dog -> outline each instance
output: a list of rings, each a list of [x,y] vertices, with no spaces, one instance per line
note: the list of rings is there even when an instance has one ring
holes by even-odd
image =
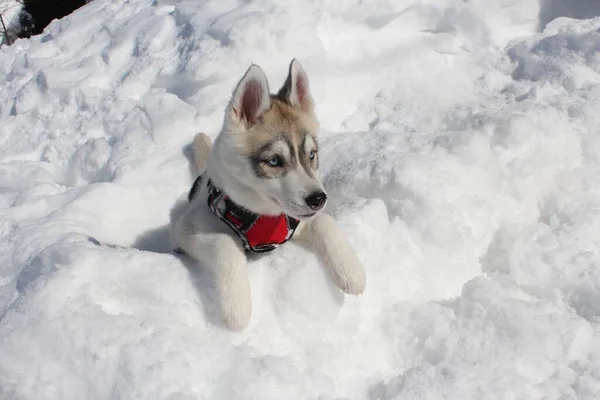
[[[188,203],[180,218],[175,221],[171,234],[175,247],[214,271],[218,306],[224,324],[231,330],[240,331],[247,327],[252,313],[251,289],[247,273],[247,252],[262,252],[269,251],[291,239],[303,241],[319,256],[337,286],[347,294],[359,295],[364,292],[366,280],[364,269],[351,245],[332,217],[323,211],[327,201],[327,196],[320,178],[318,139],[319,123],[316,117],[307,74],[296,58],[289,64],[289,73],[282,88],[275,95],[271,94],[265,73],[259,66],[252,64],[238,83],[226,108],[222,128],[213,145],[205,133],[198,133],[192,143],[194,164],[199,175],[188,195]]]

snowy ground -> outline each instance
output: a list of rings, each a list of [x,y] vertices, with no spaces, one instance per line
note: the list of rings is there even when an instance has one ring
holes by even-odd
[[[600,7],[596,0],[545,0],[370,0],[185,0],[97,0],[49,27],[43,35],[0,49],[0,399],[353,399],[599,399],[600,395],[600,22]],[[220,326],[207,271],[170,253],[167,230],[171,214],[192,183],[187,160],[190,139],[201,130],[216,136],[231,89],[252,61],[263,66],[274,89],[282,83],[291,57],[298,57],[309,75],[322,127],[322,169],[332,201],[328,207],[355,245],[368,273],[367,291],[361,298],[345,298],[329,284],[314,256],[292,243],[250,263],[254,310],[251,326],[244,333],[231,333]]]

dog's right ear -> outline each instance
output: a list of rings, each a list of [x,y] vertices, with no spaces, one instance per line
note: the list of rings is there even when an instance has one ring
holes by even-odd
[[[254,124],[262,115],[271,108],[271,102],[269,89],[267,79],[263,70],[258,66],[253,64],[247,71],[238,84],[235,90],[229,106],[229,111],[232,118],[244,124],[247,128]]]

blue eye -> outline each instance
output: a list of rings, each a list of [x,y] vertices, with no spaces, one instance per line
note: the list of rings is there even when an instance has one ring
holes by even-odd
[[[313,160],[314,159],[316,155],[316,151],[315,150],[311,150],[311,153],[310,151],[309,156],[310,160]]]
[[[283,163],[282,159],[279,156],[275,156],[266,161],[268,164],[273,167],[280,167],[284,164]]]

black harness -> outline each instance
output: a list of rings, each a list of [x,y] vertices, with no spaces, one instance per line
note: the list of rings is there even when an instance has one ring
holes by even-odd
[[[234,231],[241,240],[245,250],[257,253],[269,252],[291,239],[300,221],[285,214],[274,216],[256,214],[236,204],[222,191],[215,186],[209,178],[207,184],[208,190],[207,205],[216,216]],[[191,201],[201,187],[203,176],[199,176],[195,181],[188,195],[188,200]]]

